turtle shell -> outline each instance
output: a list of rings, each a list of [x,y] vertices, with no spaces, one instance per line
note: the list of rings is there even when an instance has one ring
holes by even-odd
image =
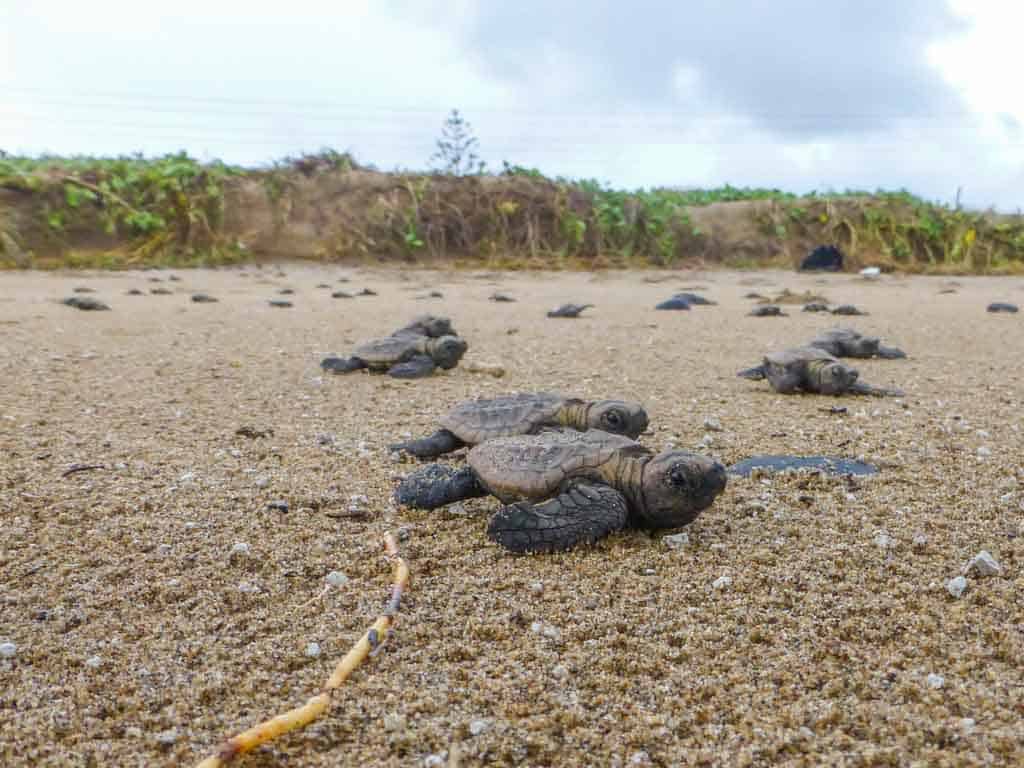
[[[593,430],[582,432],[565,429],[544,431],[535,435],[520,435],[495,439],[479,444],[469,451],[467,461],[484,487],[491,493],[506,503],[521,499],[538,500],[554,496],[568,477],[587,474],[604,464],[617,453],[625,451],[638,455],[651,453],[638,443],[626,437]]]
[[[818,360],[837,362],[836,358],[823,349],[808,346],[788,349],[781,351],[770,353],[764,357],[764,364],[768,379],[773,382],[791,372],[799,372],[800,376],[804,376],[809,363]]]
[[[351,355],[363,361],[371,368],[386,367],[402,362],[415,355],[422,352],[425,346],[425,337],[420,336],[400,337],[391,336],[382,338],[369,340],[357,346]]]
[[[472,400],[461,403],[439,420],[440,426],[454,434],[465,443],[475,445],[494,438],[531,433],[545,424],[550,424],[560,409],[567,401],[565,397],[550,393],[519,393],[498,396],[493,398]]]

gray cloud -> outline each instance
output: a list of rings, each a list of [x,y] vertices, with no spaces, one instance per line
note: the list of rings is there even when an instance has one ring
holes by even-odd
[[[802,139],[864,133],[885,128],[901,117],[935,120],[965,110],[957,95],[926,62],[925,51],[928,42],[963,31],[963,23],[935,0],[842,0],[825,4],[814,0],[756,0],[740,3],[717,0],[667,3],[656,0],[594,0],[570,4],[531,0],[510,3],[481,3],[467,44],[488,72],[531,90],[530,79],[570,77],[576,86],[564,108],[676,110],[682,124],[731,114],[750,118],[756,125],[780,136]],[[681,103],[674,88],[674,73],[680,65],[697,73],[698,99]],[[535,63],[550,57],[552,49],[561,53],[571,71],[539,71]]]

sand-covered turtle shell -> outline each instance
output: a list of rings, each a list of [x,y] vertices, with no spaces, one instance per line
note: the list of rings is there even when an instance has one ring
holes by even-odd
[[[544,431],[535,435],[520,435],[495,439],[478,445],[469,451],[467,461],[484,487],[491,493],[506,503],[522,499],[539,500],[555,495],[568,477],[591,474],[594,469],[606,463],[618,452],[626,451],[635,456],[650,455],[650,451],[628,437],[611,434],[597,430],[582,432],[567,429]]]
[[[462,402],[439,420],[440,426],[456,435],[463,442],[473,445],[496,438],[533,432],[546,423],[550,423],[563,405],[571,399],[552,393],[518,393]]]
[[[425,337],[420,336],[398,337],[393,336],[376,339],[372,339],[359,344],[351,355],[363,361],[370,367],[387,367],[403,361],[416,354],[420,354],[424,348]]]
[[[788,371],[805,369],[808,364],[814,361],[838,362],[836,358],[824,350],[813,347],[798,347],[770,353],[764,357],[764,364],[770,374],[773,370],[781,375]]]

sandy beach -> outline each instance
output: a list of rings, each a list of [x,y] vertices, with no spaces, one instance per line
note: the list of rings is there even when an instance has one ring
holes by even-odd
[[[0,273],[0,637],[11,652],[0,659],[0,763],[7,765],[194,765],[230,736],[315,695],[336,663],[385,606],[391,574],[380,540],[401,528],[412,581],[392,638],[346,683],[328,717],[239,759],[238,766],[1016,765],[1024,762],[1024,315],[988,314],[989,301],[1024,303],[1022,278],[813,275],[779,272],[496,273],[290,265],[113,273]],[[511,556],[484,535],[495,499],[472,500],[460,512],[404,510],[390,500],[395,481],[418,465],[391,457],[389,442],[434,431],[434,420],[461,399],[534,389],[640,401],[650,413],[649,447],[700,450],[728,464],[764,452],[859,457],[881,468],[876,476],[850,479],[803,474],[731,479],[725,493],[690,526],[686,545],[671,549],[659,533],[626,531],[595,545],[556,555]],[[734,374],[770,350],[796,345],[835,325],[852,327],[906,350],[908,359],[855,361],[865,382],[906,390],[904,399],[783,396]],[[424,311],[447,315],[470,346],[461,366],[424,380],[404,381],[364,373],[324,375],[319,359],[392,331]],[[786,305],[787,317],[750,318],[750,292],[773,296],[786,289],[860,307],[867,317],[833,317]],[[958,599],[946,587],[982,549],[998,562],[1002,573],[982,579],[972,571]],[[719,302],[670,313],[652,307],[683,288]],[[113,309],[86,313],[60,304],[78,286]],[[565,301],[594,303],[579,319],[549,319],[544,312]],[[330,292],[366,288],[378,295],[336,300]],[[471,371],[472,363],[501,365],[503,377]],[[512,304],[487,300],[498,289],[518,299]],[[189,301],[200,290],[220,300],[206,305]]]

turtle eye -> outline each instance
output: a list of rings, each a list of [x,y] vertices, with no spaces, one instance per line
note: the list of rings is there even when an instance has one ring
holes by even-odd
[[[610,426],[615,427],[619,427],[622,420],[619,414],[615,411],[610,411],[605,414],[604,418],[606,422]]]
[[[675,487],[682,488],[687,486],[689,482],[689,475],[683,465],[677,464],[671,468],[668,474],[668,479],[671,485]]]

